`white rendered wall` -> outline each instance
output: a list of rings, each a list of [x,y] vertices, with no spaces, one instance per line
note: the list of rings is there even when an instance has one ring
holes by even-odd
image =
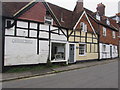
[[[113,52],[112,56],[113,55],[112,57],[114,58],[118,57],[118,50],[117,46],[113,45],[112,47],[113,51],[112,54]],[[114,48],[115,46],[115,50]]]
[[[100,43],[99,46],[100,46],[99,51],[100,49],[100,59],[106,59],[111,58],[110,53],[110,46],[112,46],[112,58],[114,58],[118,57],[118,47],[114,45],[109,44],[111,45]],[[103,45],[106,45],[106,54],[101,53],[103,52]],[[115,46],[116,50],[115,52],[114,48]]]
[[[26,39],[25,38],[13,37],[6,37],[5,40],[5,66],[10,65],[15,65],[30,64],[35,64],[39,63],[38,60],[37,53],[36,55],[37,50],[36,52],[37,46],[37,40]],[[30,43],[26,43],[25,44],[25,40],[28,40],[26,41]]]
[[[59,30],[60,35],[52,33],[51,36],[52,41],[62,41],[67,42],[67,37],[63,34],[61,30],[60,31]],[[51,27],[52,30],[57,29],[59,28],[53,27]],[[62,29],[65,34],[67,35],[65,30],[63,29]],[[53,31],[57,33],[58,31]]]
[[[24,29],[17,29],[17,37],[13,36],[12,37],[10,36],[5,36],[5,61],[4,65],[6,66],[19,65],[36,64],[42,63],[46,63],[48,58],[49,50],[49,41],[41,40],[39,40],[39,53],[37,56],[37,39],[31,38],[24,38],[28,35],[28,31]],[[68,48],[67,39],[64,35],[52,34],[51,33],[52,40],[50,40],[56,42],[58,41],[59,43],[62,42],[66,43],[66,60],[68,60],[69,54],[67,54],[68,52]],[[19,27],[28,28],[28,24],[27,22],[17,21],[17,27]],[[44,32],[40,31],[39,38],[45,38],[49,39],[49,32]],[[14,33],[15,27],[11,27],[13,28],[7,29],[5,31],[5,35],[14,35]],[[49,26],[47,25],[41,25],[40,23],[40,30],[50,31],[49,30]],[[28,36],[33,37],[37,37],[37,30],[30,30],[30,35]],[[31,23],[30,21],[30,28],[33,29],[37,29],[37,23]],[[55,27],[51,27],[51,30],[56,29],[58,28]],[[55,30],[57,31],[53,31],[57,33],[59,31]],[[23,36],[24,37],[19,37],[19,36]],[[62,32],[59,33],[63,34]]]

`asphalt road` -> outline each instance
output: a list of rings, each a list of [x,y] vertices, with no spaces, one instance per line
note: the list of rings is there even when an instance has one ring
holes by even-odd
[[[70,71],[59,73],[42,76],[39,76],[31,78],[18,80],[6,82],[3,83],[3,88],[118,88],[118,62],[116,62],[118,61],[107,64],[99,65],[87,68],[85,68],[77,70]]]

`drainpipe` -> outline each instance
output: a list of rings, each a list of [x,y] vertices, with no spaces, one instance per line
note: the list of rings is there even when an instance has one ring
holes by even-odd
[[[3,23],[0,23],[0,52],[3,52],[1,53],[0,54],[0,59],[1,63],[0,61],[1,65],[0,64],[1,68],[0,72],[3,73],[4,71],[4,60],[5,54],[4,56],[5,47],[4,49],[5,43],[5,17],[4,19],[1,15],[0,17],[0,21]]]
[[[118,49],[117,47],[118,51],[118,58],[120,58],[120,43],[119,38],[120,40],[120,26],[118,29],[118,37],[117,35],[118,41],[118,47],[117,45]],[[118,24],[119,24],[119,23],[118,22]]]
[[[51,40],[51,29],[50,31],[51,28],[49,24],[49,50],[48,59],[50,62],[50,52]]]
[[[2,16],[2,2],[0,2],[0,23],[1,21],[0,26],[0,53],[1,51],[0,56],[0,67],[1,65],[0,70],[1,73],[4,72],[4,42],[5,28],[5,20]]]
[[[98,23],[98,61],[100,61],[100,25]]]

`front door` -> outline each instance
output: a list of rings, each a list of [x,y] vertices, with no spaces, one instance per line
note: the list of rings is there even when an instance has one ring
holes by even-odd
[[[70,51],[69,56],[69,63],[74,63],[74,44],[70,44],[69,51]]]
[[[112,46],[110,46],[110,58],[112,58]]]

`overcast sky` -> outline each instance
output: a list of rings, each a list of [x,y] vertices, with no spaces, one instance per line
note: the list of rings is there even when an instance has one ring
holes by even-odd
[[[84,2],[84,7],[90,9],[88,10],[96,11],[97,4],[101,3],[102,2],[106,7],[106,13],[105,11],[106,16],[112,16],[116,14],[117,12],[118,14],[118,3],[120,0],[83,0]],[[76,4],[77,0],[45,0],[47,1],[57,5],[65,8],[71,10],[73,10]]]

